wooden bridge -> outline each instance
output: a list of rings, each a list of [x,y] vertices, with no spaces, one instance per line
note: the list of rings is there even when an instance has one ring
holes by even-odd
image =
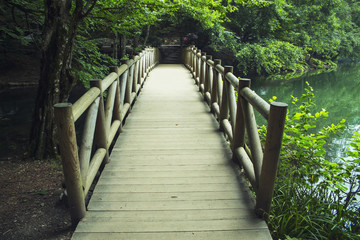
[[[213,60],[193,47],[188,47],[182,52],[185,65],[175,64],[157,65],[159,57],[157,50],[150,47],[119,68],[112,68],[113,72],[105,79],[91,81],[92,88],[73,105],[65,103],[55,105],[55,112],[60,134],[60,148],[72,219],[74,224],[78,224],[72,239],[260,239],[271,239],[266,223],[259,215],[264,217],[269,211],[281,142],[287,104],[280,103],[268,104],[249,89],[249,79],[236,79],[230,67],[222,67],[219,60]],[[269,121],[264,153],[258,135],[252,105]],[[83,133],[78,148],[75,123],[87,109]],[[93,183],[99,169],[103,169],[95,187]],[[256,195],[256,202],[247,184],[251,183]],[[92,195],[85,211],[85,195]],[[238,90],[239,97],[236,103],[234,87]]]

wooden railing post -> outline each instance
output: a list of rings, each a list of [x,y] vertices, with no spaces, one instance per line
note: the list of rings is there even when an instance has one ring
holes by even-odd
[[[213,74],[212,88],[211,95],[211,102],[212,104],[219,101],[218,90],[219,87],[218,84],[219,73],[217,72],[216,67],[217,65],[221,65],[221,60],[219,59],[215,59],[214,61]]]
[[[100,99],[99,108],[97,116],[96,126],[95,133],[95,144],[96,144],[98,148],[104,148],[106,151],[105,159],[105,163],[109,163],[108,141],[108,138],[109,134],[106,126],[105,125],[106,121],[105,120],[105,112],[104,107],[103,92],[101,82],[101,80],[97,79],[90,81],[90,86],[92,87],[96,87],[100,89]]]
[[[221,65],[221,60],[219,59],[215,59],[214,62],[213,73],[213,77],[211,95],[211,110],[213,114],[217,117],[219,117],[215,115],[217,111],[216,110],[215,108],[219,108],[217,107],[220,106],[220,99],[218,94],[219,86],[219,74],[216,69],[217,64],[218,65]],[[215,104],[218,103],[218,105]]]
[[[188,54],[189,60],[188,58],[189,63],[187,64],[189,64],[191,73],[193,74],[194,70],[194,66],[193,61],[194,60],[193,55],[193,51],[195,47],[195,46],[192,45],[189,49],[189,56]]]
[[[90,163],[92,148],[94,137],[95,128],[96,124],[96,120],[99,107],[99,102],[100,97],[98,97],[89,107],[87,111],[87,115],[85,120],[81,142],[81,145],[79,153],[80,173],[81,173],[82,181],[84,188],[86,188],[86,181]]]
[[[119,79],[120,83],[119,85],[120,89],[120,103],[122,108],[124,108],[125,100],[127,84],[128,68],[129,67],[125,64],[121,65],[126,67],[127,68],[120,77]],[[120,110],[123,111],[123,109]],[[124,117],[123,115],[122,118]]]
[[[130,64],[131,64],[129,60],[127,60],[126,63],[128,65],[128,69],[126,71],[126,78],[125,82],[126,80],[125,96],[124,103],[128,103],[131,104],[131,90],[132,86],[131,81],[131,69]]]
[[[134,62],[132,68],[132,79],[133,77],[132,86],[133,84],[132,88],[133,92],[137,93],[138,92],[138,88],[137,83],[138,83],[138,79],[137,76],[138,78],[137,66],[138,64],[136,60],[136,56],[133,56],[132,59]],[[135,96],[136,98],[136,95]]]
[[[68,195],[68,200],[72,222],[75,226],[85,215],[86,211],[85,209],[84,192],[80,171],[78,151],[76,138],[76,134],[72,110],[72,104],[68,103],[59,103],[54,106],[55,121],[57,122],[58,131],[59,137],[59,142],[60,150],[62,157],[63,172],[64,174],[66,187]]]
[[[196,54],[196,75],[195,80],[196,84],[199,84],[200,80],[201,70],[201,50],[197,50],[199,51]]]
[[[197,48],[194,48],[192,52],[192,72],[191,72],[193,76],[194,79],[196,79],[197,63],[196,65],[197,61],[197,55],[196,57],[197,52]]]
[[[235,127],[236,109],[236,101],[234,88],[232,84],[228,83],[227,86],[228,101],[229,107],[230,121],[232,129],[233,135],[234,133]],[[233,73],[233,67],[231,66],[227,66],[225,72],[225,78],[226,80],[226,76],[229,72],[232,73]]]
[[[141,59],[140,55],[137,55],[136,72],[137,78],[136,76],[137,80],[137,83],[140,89],[142,85],[141,72]]]
[[[241,98],[241,102],[246,129],[247,135],[249,140],[249,144],[251,151],[251,159],[253,163],[254,167],[256,181],[256,185],[254,187],[255,191],[258,192],[259,182],[260,182],[261,170],[263,159],[263,152],[261,144],[257,126],[253,108],[253,105],[246,100],[245,98]]]
[[[260,179],[259,188],[256,199],[256,210],[259,215],[263,217],[267,217],[270,211],[271,203],[277,171],[284,130],[287,108],[287,104],[278,102],[274,102],[270,104],[270,113],[268,121],[267,134],[264,153],[263,162]]]
[[[150,49],[151,59],[151,66],[150,70],[152,70],[154,68],[155,64],[155,60],[154,49],[152,48]]]
[[[185,66],[190,67],[190,60],[189,62],[190,56],[189,58],[190,50],[191,46],[186,47],[183,51],[182,49],[182,59],[185,64]]]
[[[130,97],[131,101],[130,102],[132,103],[134,95],[133,94],[135,91],[136,93],[136,82],[134,85],[134,66],[135,64],[133,59],[130,60],[130,65],[131,65],[129,69],[128,82],[128,83],[130,87],[130,94],[131,92],[130,96],[132,97]]]
[[[148,46],[145,50],[146,52],[145,59],[146,65],[145,63],[146,67],[146,76],[148,72],[149,72],[150,66],[150,55]]]
[[[234,134],[233,150],[239,147],[244,147],[245,145],[245,131],[246,133],[245,124],[245,120],[242,105],[242,99],[243,97],[239,94],[241,90],[245,87],[250,87],[250,79],[240,79],[239,83],[238,92],[237,108],[236,119]]]
[[[199,86],[199,92],[203,93],[203,89],[205,78],[206,68],[207,62],[206,64],[206,54],[207,54],[206,52],[202,52],[200,60],[200,72],[199,83],[198,88]],[[203,59],[204,57],[205,59]]]
[[[144,50],[138,55],[140,56],[139,63],[140,61],[139,73],[141,81],[141,83],[143,83],[144,77]]]
[[[226,79],[226,77],[225,77],[227,73],[232,71],[232,66],[225,66],[224,68],[223,83],[223,89],[221,105],[220,110],[220,114],[219,118],[220,126],[222,126],[222,121],[226,119],[227,121],[229,114],[229,109],[228,92],[227,94],[228,88],[228,84],[230,84]],[[222,130],[222,127],[221,128]]]
[[[150,72],[152,68],[153,64],[152,66],[153,61],[152,48],[149,47],[148,51],[149,55],[149,67],[148,71]]]
[[[119,72],[119,68],[116,66],[111,66],[110,68],[110,72],[115,72],[118,76],[116,82],[117,80],[117,86],[115,95],[114,110],[114,117],[115,119],[120,121],[120,124],[118,132],[120,133],[122,130],[122,126],[121,107],[120,90],[120,83]]]
[[[210,70],[211,72],[211,67],[208,62],[208,60],[212,60],[212,56],[211,55],[207,55],[206,58],[205,65],[205,69],[204,86],[204,94],[207,94],[205,93],[210,92],[211,88],[211,82],[210,77],[211,75]]]

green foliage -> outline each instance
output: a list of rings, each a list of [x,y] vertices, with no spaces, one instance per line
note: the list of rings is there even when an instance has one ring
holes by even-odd
[[[142,0],[138,1],[126,0],[103,0],[98,2],[92,13],[92,16],[88,20],[95,29],[102,30],[106,28],[110,29],[113,32],[115,32],[129,36],[135,36],[137,32],[142,30],[143,27],[147,25],[151,25],[158,21],[158,16],[168,9],[167,8],[164,1],[160,1]]]
[[[0,45],[5,51],[9,46],[9,41],[14,40],[18,40],[21,44],[26,46],[32,43],[39,45],[40,43],[40,32],[41,26],[43,19],[43,5],[42,1],[38,0],[29,1],[23,0],[8,0],[0,2]]]
[[[314,111],[314,95],[312,87],[308,83],[304,94],[300,97],[292,97],[293,108],[287,117],[277,181],[275,187],[272,207],[268,223],[275,239],[282,239],[287,236],[304,239],[359,239],[360,230],[359,226],[360,220],[358,203],[360,195],[360,169],[359,165],[360,147],[360,134],[356,133],[348,151],[349,158],[337,162],[327,161],[325,145],[331,134],[335,134],[343,129],[345,120],[337,124],[322,127],[318,125],[321,120],[328,117],[329,113],[324,109],[318,112]],[[264,126],[260,132],[264,134],[266,130]]]
[[[263,1],[267,4],[242,4],[235,1],[233,10],[228,13],[229,21],[222,24],[233,38],[224,36],[224,34],[212,34],[212,43],[215,49],[224,49],[223,45],[232,51],[232,55],[235,56],[243,74],[258,74],[265,75],[296,71],[301,71],[314,68],[318,69],[335,67],[336,59],[343,58],[358,59],[360,55],[360,23],[359,18],[360,4],[355,1],[347,0],[330,1],[326,0],[313,1],[303,0],[275,0],[271,1]]]
[[[238,69],[242,71],[246,75],[250,73],[265,74],[263,75],[275,74],[280,72],[289,71],[295,72],[296,71],[302,71],[305,65],[304,60],[305,51],[299,47],[295,46],[291,43],[273,40],[267,40],[262,43],[256,43],[252,44],[248,43],[241,45],[241,49],[235,55],[238,60]]]
[[[105,77],[109,72],[109,66],[114,66],[118,65],[117,60],[99,51],[99,42],[102,40],[90,40],[86,38],[79,35],[75,42],[74,55],[73,69],[75,74],[78,79],[85,87],[89,88],[89,84],[91,79],[101,79]]]

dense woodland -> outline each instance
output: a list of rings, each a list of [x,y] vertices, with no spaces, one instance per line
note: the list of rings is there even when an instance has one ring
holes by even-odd
[[[56,154],[56,144],[54,138],[54,127],[52,121],[52,105],[58,102],[66,101],[73,86],[80,81],[86,85],[91,78],[103,77],[110,65],[114,65],[136,53],[146,45],[159,46],[166,37],[177,37],[182,38],[191,33],[197,35],[193,42],[200,48],[204,48],[230,59],[242,76],[258,74],[266,75],[288,72],[305,71],[310,69],[335,67],[338,59],[358,59],[360,52],[360,2],[352,0],[297,1],[293,0],[265,1],[222,1],[218,0],[168,1],[139,0],[135,1],[122,0],[64,1],[47,1],[5,0],[0,3],[1,21],[0,34],[1,38],[2,64],[6,65],[6,52],[15,40],[24,45],[30,45],[41,53],[41,76],[39,80],[39,92],[34,117],[34,122],[31,137],[34,141],[31,146],[33,156],[41,159]],[[113,46],[110,54],[104,54],[104,50],[109,45]],[[45,135],[38,135],[41,131]]]
[[[146,45],[160,46],[165,38],[176,37],[182,40],[187,36],[196,36],[189,42],[200,48],[207,49],[221,57],[226,57],[242,76],[279,74],[291,72],[301,72],[322,68],[334,68],[339,60],[355,61],[360,59],[360,2],[356,0],[275,0],[263,1],[237,0],[92,0],[5,0],[0,2],[0,35],[1,65],[6,66],[6,58],[11,48],[20,44],[31,47],[40,54],[41,67],[38,91],[29,146],[31,155],[37,159],[46,159],[57,155],[53,114],[53,107],[55,103],[67,101],[72,88],[80,82],[87,86],[90,79],[105,77],[108,72],[108,66],[116,65],[136,54]],[[311,131],[317,120],[326,116],[327,112],[311,113],[313,93],[309,85],[306,92],[300,99],[293,99],[298,111],[290,115],[283,144],[287,147],[282,152],[285,165],[279,170],[285,177],[278,180],[279,184],[275,192],[273,216],[268,219],[275,238],[283,239],[293,237],[308,239],[356,239],[360,233],[359,207],[356,198],[360,191],[360,175],[351,176],[350,172],[358,171],[360,144],[359,137],[354,139],[353,148],[347,153],[354,159],[351,164],[324,163],[324,140],[330,134],[341,130],[344,122],[329,127],[314,135]],[[303,209],[286,209],[285,203],[289,206],[303,206]],[[300,186],[294,186],[294,181],[300,182]],[[302,199],[296,199],[300,196],[307,196]],[[291,211],[288,215],[282,213]],[[300,142],[304,147],[299,147]],[[313,172],[317,168],[322,169]]]

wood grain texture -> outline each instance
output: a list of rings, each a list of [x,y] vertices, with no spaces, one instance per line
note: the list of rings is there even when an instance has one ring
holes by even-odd
[[[185,239],[271,239],[266,223],[255,216],[253,198],[244,180],[231,162],[232,155],[228,144],[219,130],[218,124],[210,113],[210,109],[201,99],[190,73],[181,65],[160,65],[152,71],[130,115],[127,120],[111,154],[111,160],[102,173],[89,203],[87,215],[79,224],[72,239],[137,239],[141,240],[162,239],[172,240]]]

